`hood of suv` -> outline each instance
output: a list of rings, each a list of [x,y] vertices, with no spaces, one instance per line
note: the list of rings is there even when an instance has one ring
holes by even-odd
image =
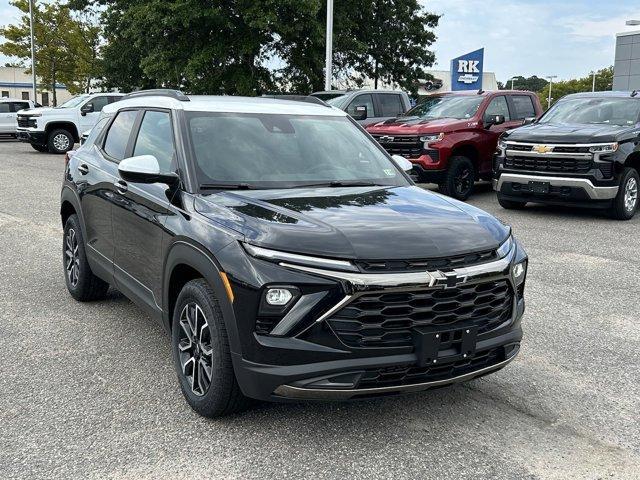
[[[623,133],[628,131],[631,127],[623,126],[596,124],[568,124],[540,123],[525,126],[512,131],[508,136],[508,140],[537,143],[596,143],[616,141],[618,136]]]
[[[392,134],[433,133],[447,132],[467,128],[469,123],[474,120],[468,119],[463,120],[451,118],[425,119],[418,117],[398,117],[366,126],[370,134],[381,133]]]
[[[469,205],[412,186],[408,187],[301,188],[297,189],[224,192],[196,197],[195,207],[202,215],[239,233],[250,243],[283,251],[327,257],[353,259],[409,259],[446,257],[497,248],[508,237],[509,229],[489,214]]]
[[[50,107],[36,107],[38,108],[24,109],[20,111],[19,112],[20,115],[29,115],[38,114],[45,115],[54,111],[54,108]]]

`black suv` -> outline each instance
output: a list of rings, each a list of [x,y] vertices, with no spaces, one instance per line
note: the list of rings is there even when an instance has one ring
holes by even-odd
[[[412,166],[401,158],[392,158],[345,112],[323,105],[285,100],[230,97],[187,97],[177,92],[141,92],[107,106],[82,148],[68,156],[62,191],[63,252],[66,283],[73,298],[82,301],[100,299],[111,284],[149,312],[171,335],[174,361],[181,388],[189,404],[202,415],[214,416],[240,410],[249,400],[346,399],[420,390],[475,378],[500,369],[514,359],[520,347],[527,256],[506,226],[480,209],[416,188],[403,169]]]
[[[605,208],[617,219],[627,220],[633,217],[638,207],[638,190],[640,182],[640,96],[635,92],[600,92],[567,95],[534,123],[506,133],[501,138],[495,163],[494,189],[498,192],[499,204],[508,209],[523,208],[528,202]]]

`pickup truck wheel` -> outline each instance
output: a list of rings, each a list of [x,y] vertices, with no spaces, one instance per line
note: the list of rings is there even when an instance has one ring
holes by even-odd
[[[84,241],[78,217],[74,214],[69,217],[66,222],[64,227],[63,246],[63,263],[67,288],[72,297],[81,302],[104,299],[110,285],[93,274],[86,257]]]
[[[474,188],[475,176],[475,170],[473,164],[470,159],[464,156],[455,156],[450,159],[449,167],[442,182],[439,185],[439,191],[446,195],[463,201],[469,198]]]
[[[503,198],[501,194],[497,194],[498,203],[505,209],[516,210],[520,210],[525,208],[527,202],[514,201]]]
[[[183,394],[188,404],[198,413],[206,417],[219,417],[246,409],[251,402],[241,391],[234,374],[228,337],[220,306],[213,290],[204,279],[188,281],[179,294],[173,314],[172,327],[172,349],[175,368]]]
[[[63,154],[67,152],[73,148],[74,144],[74,139],[71,133],[66,130],[62,129],[57,129],[52,131],[51,131],[48,137],[48,150],[52,153]]]
[[[39,152],[48,152],[48,146],[44,145],[31,144],[32,148]]]
[[[625,168],[622,173],[621,178],[620,187],[617,195],[613,202],[613,207],[611,211],[612,217],[619,220],[628,220],[633,218],[638,207],[638,203],[640,183],[640,177],[637,170],[630,168]]]

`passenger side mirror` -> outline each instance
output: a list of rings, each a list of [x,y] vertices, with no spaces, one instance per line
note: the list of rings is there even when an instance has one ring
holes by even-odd
[[[528,117],[524,119],[523,124],[524,125],[528,125],[534,123],[536,121],[536,117]]]
[[[500,125],[505,123],[505,119],[504,115],[493,115],[485,117],[484,124],[485,122],[485,128],[489,128],[494,125]]]
[[[118,166],[118,170],[121,178],[127,182],[148,184],[155,183],[163,183],[172,187],[179,183],[179,176],[173,172],[161,172],[158,160],[152,155],[141,155],[123,159]]]
[[[87,103],[81,107],[81,115],[84,116],[89,113],[93,113],[94,111],[94,107],[93,103]]]
[[[392,155],[391,157],[396,164],[405,172],[409,172],[413,169],[413,165],[410,161],[403,157],[399,155]]]
[[[366,105],[358,105],[360,106],[355,106],[354,113],[352,116],[355,120],[359,121],[367,119],[368,115],[368,110]]]

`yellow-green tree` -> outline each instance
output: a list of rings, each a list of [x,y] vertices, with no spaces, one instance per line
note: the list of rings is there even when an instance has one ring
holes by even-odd
[[[593,90],[593,77],[590,75],[585,77],[563,81],[555,82],[551,85],[552,100],[552,104],[564,96],[572,93],[589,92]],[[613,81],[613,66],[601,69],[596,72],[596,80],[595,91],[602,91],[611,90]],[[549,91],[549,84],[537,93],[543,106],[547,106]]]

